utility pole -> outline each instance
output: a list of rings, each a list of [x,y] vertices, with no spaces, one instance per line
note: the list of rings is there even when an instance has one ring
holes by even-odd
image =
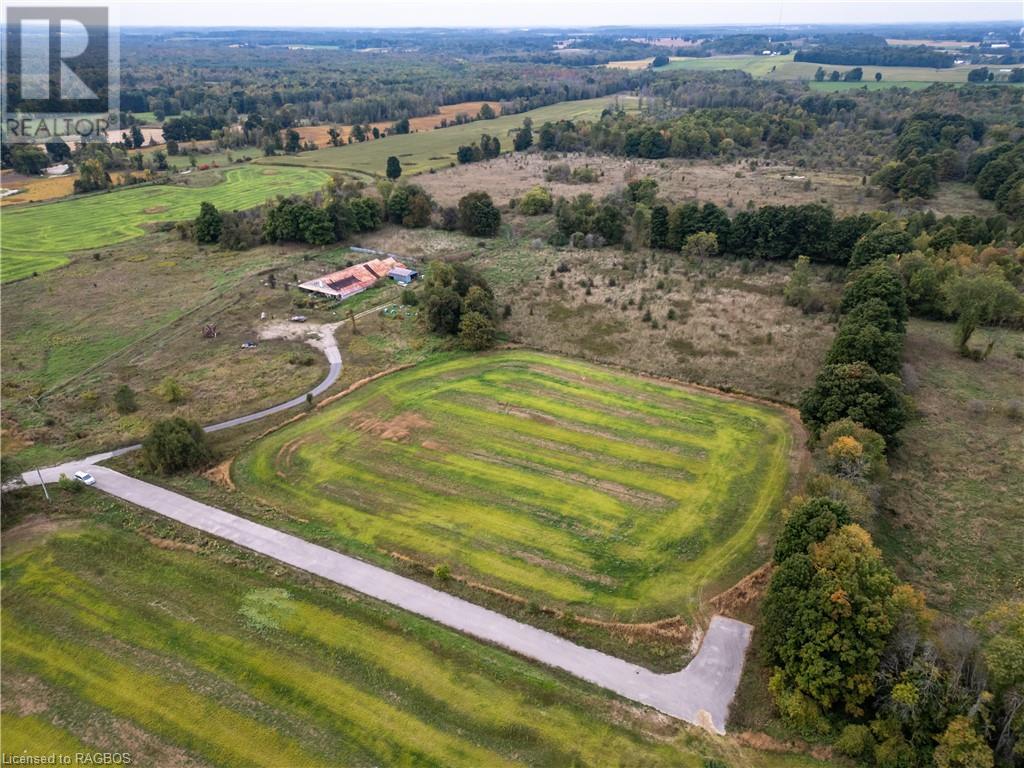
[[[46,484],[41,473],[37,465],[36,470],[46,498],[48,502],[51,501]]]

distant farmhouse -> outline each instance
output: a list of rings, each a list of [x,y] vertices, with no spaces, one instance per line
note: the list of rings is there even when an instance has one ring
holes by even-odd
[[[409,285],[419,274],[392,256],[382,258],[376,258],[300,284],[300,289],[330,297],[341,301],[360,293],[375,285],[383,279],[390,278],[403,285]]]

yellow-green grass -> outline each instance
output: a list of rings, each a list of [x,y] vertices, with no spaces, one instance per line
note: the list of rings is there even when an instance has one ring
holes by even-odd
[[[718,56],[693,58],[685,57],[673,57],[669,64],[658,69],[659,72],[679,70],[714,71],[738,69],[757,77],[775,80],[812,80],[819,66],[829,72],[836,70],[842,74],[854,68],[854,65],[833,65],[793,61],[794,53],[783,56],[760,56],[756,55]],[[862,65],[863,81],[854,85],[865,85],[874,82],[875,72],[881,73],[883,78],[877,87],[894,86],[898,84],[904,87],[910,82],[931,83],[966,83],[968,74],[975,66],[961,66],[949,68],[903,67]]]
[[[526,351],[507,351],[485,355],[444,358],[380,379],[325,410],[265,438],[234,462],[234,480],[243,492],[306,521],[304,533],[337,548],[375,557],[395,551],[542,602],[586,608],[625,620],[643,620],[694,611],[704,588],[724,585],[752,566],[756,538],[770,521],[785,489],[791,435],[786,417],[775,409],[648,380],[572,360]]]
[[[8,282],[67,263],[69,253],[108,246],[143,235],[147,224],[188,219],[196,216],[201,202],[208,201],[224,210],[239,210],[254,207],[275,196],[306,193],[323,186],[329,175],[316,170],[296,168],[263,168],[245,166],[205,172],[203,176],[190,179],[191,184],[151,185],[33,206],[0,209],[2,244],[0,248],[0,279]]]
[[[411,175],[434,169],[446,167],[455,163],[458,146],[479,142],[482,133],[498,137],[505,152],[512,150],[513,133],[521,127],[525,118],[531,118],[536,129],[546,121],[569,120],[596,120],[605,108],[615,104],[628,109],[635,109],[637,100],[626,96],[610,96],[586,100],[562,102],[522,113],[503,116],[494,119],[410,134],[389,136],[382,139],[301,153],[297,155],[262,158],[256,162],[278,165],[303,166],[383,177],[388,156],[397,156],[402,164],[403,175]]]
[[[657,723],[621,706],[600,691],[410,615],[284,574],[229,548],[162,526],[165,548],[157,548],[130,529],[154,526],[115,503],[81,499],[91,520],[72,530],[20,545],[3,565],[4,752],[71,754],[76,751],[130,751],[137,765],[201,764],[223,766],[595,766],[613,764],[628,766],[701,766],[705,757],[723,757],[751,766],[810,765],[811,760],[764,755],[702,736],[693,729]]]

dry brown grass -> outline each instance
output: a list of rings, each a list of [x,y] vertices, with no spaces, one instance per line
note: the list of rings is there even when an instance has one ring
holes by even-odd
[[[563,253],[569,272],[546,275],[499,292],[499,303],[509,301],[513,312],[503,325],[512,338],[529,346],[728,390],[735,390],[792,403],[811,382],[834,332],[826,315],[806,315],[784,304],[781,293],[789,271],[788,266],[767,267],[744,274],[742,266],[719,259],[686,264],[677,256],[644,256],[605,249]],[[643,320],[649,311],[651,322]]]
[[[720,163],[704,160],[652,160],[572,155],[556,160],[545,160],[540,153],[515,153],[491,161],[457,166],[436,173],[419,175],[415,180],[443,205],[453,205],[469,190],[485,190],[499,203],[505,204],[538,184],[548,187],[555,196],[571,197],[581,193],[590,193],[600,197],[624,187],[630,180],[649,177],[658,181],[660,195],[676,203],[694,200],[713,202],[734,212],[752,206],[815,203],[831,204],[839,214],[876,210],[885,207],[879,197],[868,197],[859,170],[816,171],[776,162],[766,166],[762,160],[755,169],[748,161]],[[979,198],[969,184],[943,185],[939,195],[930,205],[939,214],[979,213],[989,215],[995,213],[992,204]],[[601,172],[600,180],[591,184],[548,183],[544,179],[545,169],[562,161],[573,168],[589,166]]]

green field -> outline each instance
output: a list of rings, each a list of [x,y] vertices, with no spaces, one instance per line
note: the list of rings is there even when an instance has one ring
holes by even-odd
[[[757,77],[774,80],[812,80],[819,66],[830,72],[836,70],[843,74],[854,66],[820,64],[793,61],[793,54],[775,57],[754,55],[734,56],[716,56],[700,58],[687,58],[673,57],[668,65],[658,68],[660,72],[678,70],[711,71],[738,69]],[[814,86],[865,86],[878,88],[893,87],[916,87],[912,83],[967,83],[967,73],[974,67],[964,66],[950,68],[904,67],[876,66],[864,65],[863,81],[859,83],[821,83]],[[881,72],[883,80],[876,84],[874,78],[876,72]]]
[[[35,490],[5,497],[5,516],[26,503],[57,517],[29,516],[25,524],[5,529],[3,568],[3,714],[0,720],[4,754],[70,754],[77,751],[131,752],[134,765],[299,766],[606,766],[611,754],[620,766],[701,766],[705,757],[761,768],[818,764],[804,757],[763,754],[623,705],[598,690],[421,619],[290,572],[221,543],[137,513],[98,494],[56,491],[55,504],[44,506]]]
[[[189,179],[190,184],[156,185],[125,189],[109,193],[37,205],[0,209],[0,225],[3,233],[0,254],[0,280],[10,281],[67,263],[69,252],[100,248],[144,235],[146,224],[194,218],[201,202],[208,201],[223,209],[238,210],[254,207],[275,196],[305,193],[321,187],[327,180],[327,174],[307,169],[276,169],[245,166],[209,172]]]
[[[504,152],[511,151],[514,132],[520,128],[525,118],[530,117],[533,121],[535,130],[546,121],[568,120],[593,120],[599,118],[604,108],[617,103],[627,108],[636,108],[636,98],[622,96],[611,96],[587,100],[563,102],[522,113],[456,126],[402,135],[389,136],[384,139],[305,152],[295,156],[278,156],[261,159],[257,162],[293,166],[307,166],[329,170],[353,172],[374,176],[383,176],[387,158],[393,155],[400,159],[405,176],[448,166],[454,163],[458,146],[478,142],[482,133],[499,137]]]
[[[583,607],[632,622],[693,612],[703,590],[726,585],[755,565],[755,541],[772,518],[784,492],[791,439],[786,416],[770,408],[659,383],[572,360],[523,350],[437,360],[381,379],[327,409],[263,439],[234,462],[233,476],[242,493],[302,520],[301,534],[375,560],[394,551],[432,565],[446,564],[455,573],[549,604]]]

